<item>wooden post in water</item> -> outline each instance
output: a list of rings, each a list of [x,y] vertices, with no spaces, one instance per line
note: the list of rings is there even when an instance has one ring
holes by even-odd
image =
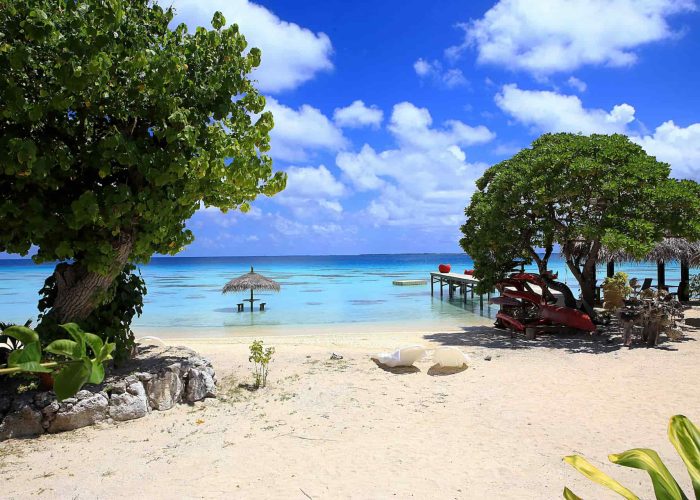
[[[681,260],[680,265],[680,281],[678,291],[678,300],[682,302],[686,302],[690,300],[689,293],[689,283],[690,279],[689,270],[689,264],[687,260]]]
[[[661,289],[661,288],[665,287],[665,262],[662,260],[658,260],[657,263],[657,289]]]

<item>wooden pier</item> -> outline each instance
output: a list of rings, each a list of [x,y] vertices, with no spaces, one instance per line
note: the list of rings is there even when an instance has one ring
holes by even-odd
[[[469,293],[471,298],[475,298],[475,287],[480,281],[472,276],[455,273],[447,273],[431,272],[431,296],[434,295],[434,290],[435,284],[439,284],[440,290],[440,298],[443,298],[444,292],[444,287],[447,286],[449,299],[454,299],[455,293],[458,290],[463,302],[467,302],[467,294]],[[480,308],[483,309],[484,301],[483,295],[479,293],[479,298]],[[490,300],[490,292],[486,297]]]

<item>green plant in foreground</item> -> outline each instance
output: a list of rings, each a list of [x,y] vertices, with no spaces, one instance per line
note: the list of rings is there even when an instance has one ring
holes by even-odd
[[[684,500],[688,498],[680,488],[677,482],[654,450],[642,448],[636,448],[622,453],[609,455],[609,460],[616,464],[647,471],[652,481],[656,498],[663,500]],[[669,439],[680,455],[688,470],[696,499],[700,499],[700,431],[689,419],[682,415],[676,415],[670,419],[668,433]],[[585,476],[593,481],[609,488],[628,500],[638,500],[638,496],[615,480],[591,464],[584,458],[577,455],[564,457],[565,462],[570,464]],[[565,486],[563,496],[568,500],[579,500],[581,499]]]
[[[690,280],[689,285],[689,293],[690,297],[700,298],[700,274],[695,274]]]
[[[0,375],[20,373],[54,373],[54,390],[59,400],[73,396],[85,383],[100,384],[105,377],[104,362],[112,359],[111,354],[115,347],[115,343],[106,343],[97,335],[82,331],[78,325],[71,323],[60,326],[73,338],[56,340],[44,348],[46,352],[66,359],[62,361],[42,361],[42,350],[38,334],[32,329],[22,326],[12,326],[4,330],[3,334],[22,342],[22,347],[11,352],[8,357],[7,367],[0,369]],[[88,352],[88,346],[92,354],[91,358]]]
[[[255,340],[250,347],[250,351],[249,362],[254,363],[254,369],[255,387],[257,388],[266,386],[268,371],[268,366],[275,351],[274,347],[263,348],[263,341],[259,340]]]

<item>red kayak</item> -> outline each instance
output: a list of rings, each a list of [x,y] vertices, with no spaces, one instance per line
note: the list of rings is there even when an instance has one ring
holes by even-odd
[[[558,324],[583,331],[592,332],[596,330],[595,326],[588,315],[580,311],[574,309],[552,305],[540,305],[540,317],[545,320],[554,324]]]

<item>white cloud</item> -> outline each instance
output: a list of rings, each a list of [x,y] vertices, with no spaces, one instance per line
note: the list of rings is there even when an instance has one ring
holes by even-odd
[[[255,46],[262,50],[262,63],[253,73],[253,78],[258,79],[260,89],[266,92],[278,92],[295,88],[316,76],[319,72],[332,70],[333,66],[331,59],[333,49],[329,37],[323,33],[315,33],[294,23],[286,22],[264,7],[247,0],[171,0],[176,10],[175,23],[185,22],[192,31],[197,26],[211,27],[211,20],[215,11],[221,11],[229,24],[236,23],[246,38],[250,47]],[[165,7],[171,2],[160,1]]]
[[[289,161],[306,161],[310,156],[312,151],[323,150],[335,152],[346,147],[347,141],[340,129],[319,110],[306,104],[296,110],[282,104],[268,96],[266,109],[273,113],[275,125],[270,134],[271,138],[271,155],[277,159]]]
[[[652,135],[634,136],[630,138],[641,145],[647,153],[656,156],[658,160],[666,162],[671,165],[674,176],[678,178],[687,178],[700,180],[700,123],[696,123],[684,128],[677,125],[672,121],[667,121],[656,128]]]
[[[447,88],[453,88],[467,85],[468,81],[460,69],[452,68],[444,70],[442,64],[436,60],[430,62],[420,58],[413,65],[415,71],[418,76],[422,78],[431,78],[434,82]]]
[[[311,167],[289,167],[286,171],[288,177],[287,182],[287,187],[283,193],[287,195],[301,197],[321,197],[336,198],[342,196],[345,192],[345,187],[342,183],[335,179],[333,175],[323,164],[317,168]]]
[[[480,19],[458,25],[466,32],[463,43],[446,50],[448,58],[456,59],[469,47],[476,47],[479,62],[501,65],[511,69],[520,69],[539,76],[574,70],[585,65],[629,66],[637,61],[636,50],[646,44],[672,38],[677,35],[667,22],[671,15],[696,10],[694,0],[501,0]]]
[[[496,104],[504,111],[520,122],[543,132],[569,132],[589,134],[594,133],[626,133],[628,124],[635,120],[635,109],[627,103],[614,106],[610,112],[600,109],[590,109],[584,108],[582,102],[577,96],[560,94],[552,91],[521,90],[514,84],[504,86],[499,94],[495,98]]]
[[[394,106],[388,129],[403,146],[426,149],[444,149],[451,145],[464,146],[485,143],[491,141],[495,136],[489,129],[482,125],[473,127],[456,120],[447,120],[441,129],[431,128],[432,118],[427,108],[419,108],[409,102],[402,102]]]
[[[289,167],[286,171],[288,177],[286,190],[273,198],[276,202],[289,208],[299,218],[313,218],[318,215],[331,216],[337,216],[343,212],[343,208],[338,199],[346,194],[346,187],[339,181],[332,174],[323,164],[318,167]]]
[[[426,228],[442,226],[457,227],[463,218],[463,210],[474,187],[474,180],[482,173],[486,166],[482,164],[470,164],[461,146],[489,142],[495,135],[483,126],[472,127],[458,121],[448,121],[442,128],[433,128],[429,110],[404,102],[394,106],[390,121],[389,130],[397,142],[398,148],[378,151],[366,144],[357,152],[340,152],[336,158],[336,163],[357,190],[378,193],[364,211],[376,225],[406,225]]]
[[[367,126],[378,128],[383,120],[383,111],[375,106],[367,107],[362,100],[356,100],[350,105],[343,108],[336,108],[334,112],[334,120],[337,125],[341,127],[346,127],[355,128]]]
[[[576,90],[581,93],[585,92],[587,89],[587,84],[581,80],[573,76],[572,76],[567,80],[567,84],[572,88]]]

